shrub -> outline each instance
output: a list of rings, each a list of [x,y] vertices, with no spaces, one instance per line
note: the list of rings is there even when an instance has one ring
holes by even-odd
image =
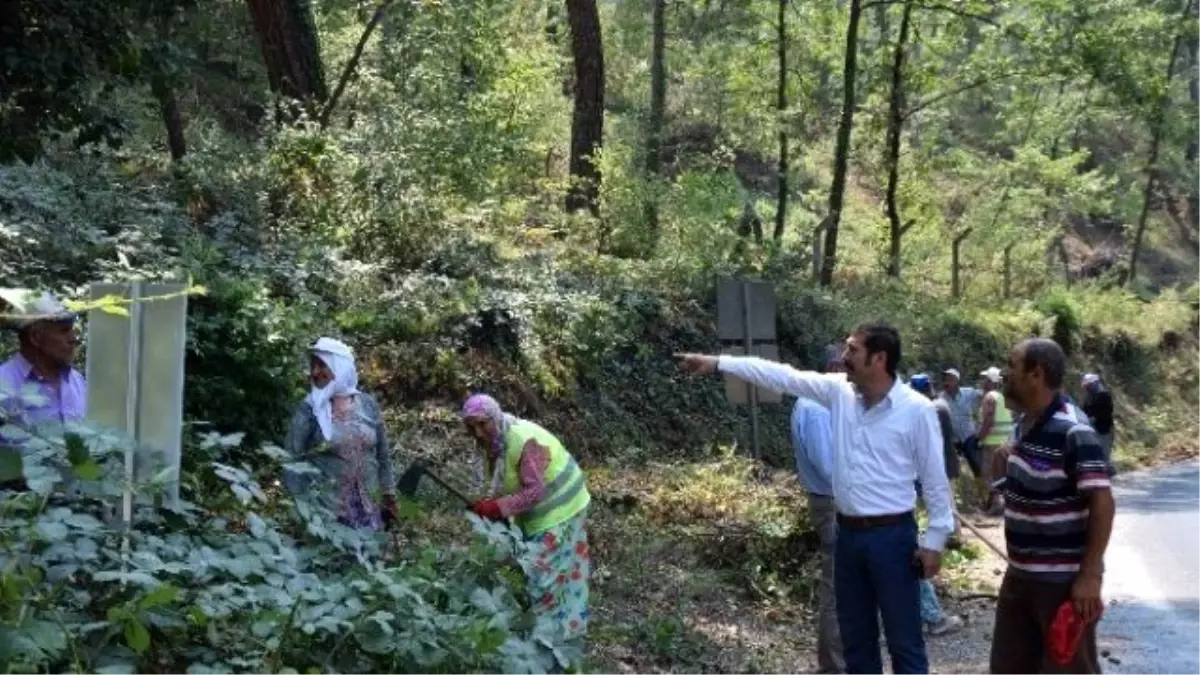
[[[1071,355],[1079,343],[1082,326],[1082,312],[1077,300],[1064,291],[1055,291],[1041,298],[1036,307],[1051,320],[1050,335],[1063,349],[1066,354]]]
[[[536,560],[515,530],[470,516],[476,537],[472,545],[443,548],[417,546],[401,551],[399,560],[391,559],[381,535],[342,527],[331,513],[306,500],[270,499],[247,468],[217,463],[207,467],[226,483],[226,499],[185,502],[175,509],[156,508],[148,501],[137,506],[132,530],[111,519],[101,500],[61,492],[66,475],[92,489],[87,494],[109,499],[119,494],[123,448],[93,429],[81,427],[62,437],[32,438],[23,472],[34,492],[0,494],[0,667],[7,672],[541,672],[566,666],[575,658],[558,639],[553,620],[535,622],[524,605],[522,584],[505,559],[528,571]],[[269,448],[265,452],[273,462],[287,459]],[[237,444],[214,436],[209,442]]]

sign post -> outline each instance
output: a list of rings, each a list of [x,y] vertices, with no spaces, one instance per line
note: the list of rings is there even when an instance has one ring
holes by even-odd
[[[134,440],[134,447],[126,450],[123,518],[128,524],[132,519],[133,498],[132,483],[150,479],[167,468],[173,471],[165,486],[167,503],[178,505],[182,439],[184,364],[186,341],[187,283],[134,282],[117,284],[94,284],[89,288],[92,301],[113,295],[128,301],[128,317],[92,308],[88,317],[86,374],[88,385],[87,419],[126,434]]]
[[[718,286],[718,336],[723,344],[722,353],[732,355],[751,355],[772,360],[778,360],[778,346],[776,342],[776,300],[773,288],[769,283],[749,280],[725,279]],[[758,408],[759,403],[776,403],[782,399],[778,393],[754,386],[726,375],[725,382],[727,400],[734,405],[748,404],[751,426],[751,445],[753,456],[756,460],[761,456]]]

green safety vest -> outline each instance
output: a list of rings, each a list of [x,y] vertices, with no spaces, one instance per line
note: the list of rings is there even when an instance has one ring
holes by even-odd
[[[505,460],[504,489],[510,495],[520,489],[519,467],[524,446],[531,439],[549,450],[550,459],[545,476],[546,483],[544,496],[530,511],[513,517],[517,525],[528,535],[538,534],[566,521],[582,512],[590,503],[590,495],[586,487],[584,474],[574,459],[555,436],[537,424],[522,419],[511,424],[505,436]]]
[[[1013,427],[1013,420],[1011,412],[1007,407],[1004,395],[996,390],[996,404],[993,427],[988,436],[982,440],[981,445],[989,447],[998,447],[1008,441],[1012,433]]]

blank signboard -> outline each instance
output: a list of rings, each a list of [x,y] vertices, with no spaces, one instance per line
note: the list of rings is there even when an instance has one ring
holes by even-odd
[[[773,287],[769,282],[728,279],[720,281],[717,294],[718,307],[717,330],[719,339],[727,341],[732,340],[745,341],[745,300],[749,299],[750,311],[750,336],[753,341],[774,341],[776,337],[776,300]]]
[[[126,433],[135,439],[139,449],[135,457],[135,479],[147,481],[165,468],[173,468],[175,473],[165,492],[172,503],[178,500],[178,475],[181,454],[185,348],[186,344],[186,286],[178,284],[132,283],[128,284],[96,284],[91,287],[91,299],[113,295],[124,298],[142,298],[129,306],[131,316],[125,317],[94,309],[89,312],[87,349],[88,419],[105,426]]]

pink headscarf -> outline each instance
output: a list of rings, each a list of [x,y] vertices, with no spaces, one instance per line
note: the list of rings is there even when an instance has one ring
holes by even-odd
[[[499,488],[503,472],[504,462],[496,459],[503,456],[504,450],[504,438],[511,424],[515,422],[518,418],[504,412],[497,401],[491,396],[484,394],[476,394],[471,396],[465,401],[460,414],[464,421],[472,419],[489,420],[493,422],[497,430],[497,435],[493,440],[491,455],[495,463],[489,494],[496,494]]]

